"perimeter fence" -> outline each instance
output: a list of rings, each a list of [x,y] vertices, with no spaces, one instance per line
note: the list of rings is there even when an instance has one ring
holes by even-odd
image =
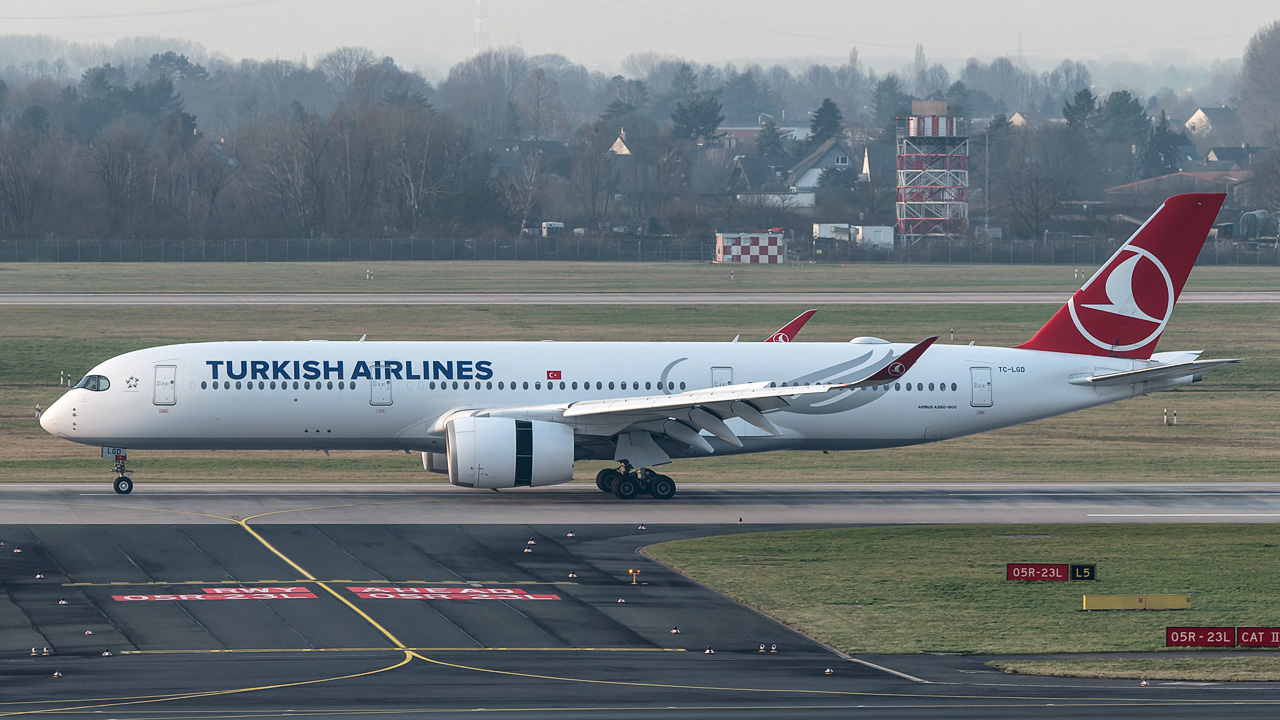
[[[193,240],[139,239],[61,240],[0,240],[0,262],[342,262],[457,261],[711,262],[715,244],[703,238],[648,238],[563,236],[548,238],[495,238],[263,239]],[[1097,266],[1113,254],[1123,240],[1067,239],[1045,243],[926,240],[892,248],[872,248],[849,242],[801,239],[789,242],[788,261],[826,263],[1051,264]],[[1203,246],[1198,265],[1280,266],[1280,252],[1275,243],[1209,241]]]

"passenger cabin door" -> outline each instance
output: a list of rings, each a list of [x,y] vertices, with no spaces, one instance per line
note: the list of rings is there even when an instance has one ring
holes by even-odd
[[[711,385],[714,387],[729,385],[733,384],[733,367],[711,367]]]
[[[155,370],[153,404],[171,406],[176,404],[176,366],[170,365],[156,365]]]
[[[972,388],[971,403],[972,407],[989,407],[993,406],[992,383],[992,369],[988,367],[971,367],[971,384]]]
[[[385,379],[375,379],[371,381],[371,395],[370,404],[374,406],[389,406],[393,404],[392,395],[392,385],[391,380]]]

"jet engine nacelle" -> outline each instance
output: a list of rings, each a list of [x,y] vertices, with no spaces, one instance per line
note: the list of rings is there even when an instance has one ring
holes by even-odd
[[[572,427],[558,423],[507,418],[463,417],[447,422],[447,449],[449,478],[451,483],[458,486],[482,488],[536,487],[571,481],[575,451]]]

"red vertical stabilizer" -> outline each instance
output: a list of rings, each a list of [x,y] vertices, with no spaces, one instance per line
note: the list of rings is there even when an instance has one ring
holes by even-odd
[[[1225,198],[1223,194],[1186,194],[1170,197],[1080,290],[1026,343],[1018,347],[1024,349],[1114,357],[1148,359],[1153,352]]]

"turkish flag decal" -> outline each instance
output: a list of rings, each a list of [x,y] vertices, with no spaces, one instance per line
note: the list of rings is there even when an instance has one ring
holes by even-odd
[[[548,380],[560,380],[562,375],[560,370],[548,370],[546,374]]]

